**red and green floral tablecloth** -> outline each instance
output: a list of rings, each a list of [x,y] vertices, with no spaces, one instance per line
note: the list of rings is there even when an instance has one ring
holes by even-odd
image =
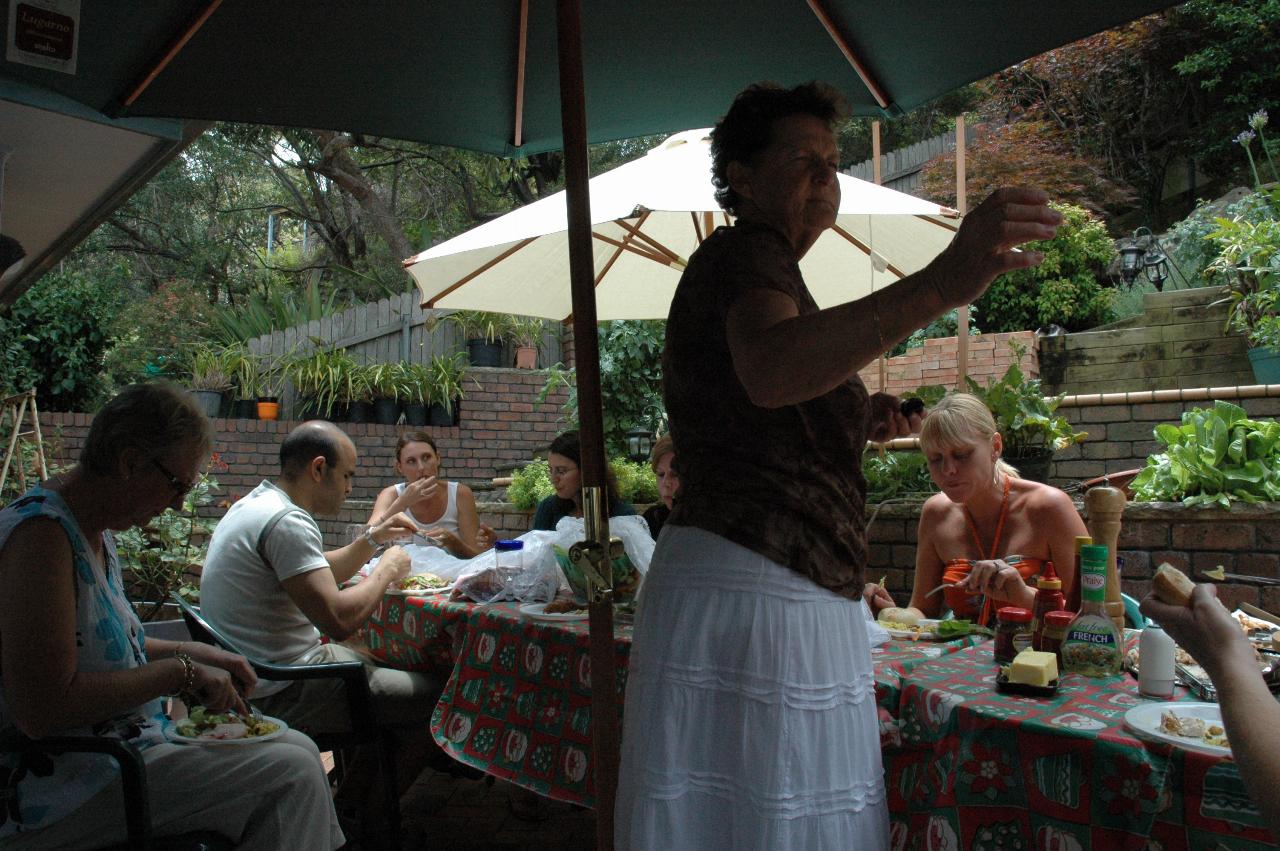
[[[369,652],[385,665],[412,670],[430,670],[449,677],[430,723],[437,742],[457,760],[552,798],[593,806],[594,800],[590,718],[590,673],[588,632],[585,620],[551,623],[522,619],[515,604],[480,605],[446,602],[437,596],[411,598],[387,595],[361,632]],[[916,667],[968,645],[970,640],[946,642],[892,642],[872,652],[882,737],[888,743],[898,739],[896,712],[903,676]],[[632,630],[629,623],[615,624],[620,714],[626,681]]]
[[[903,681],[899,709],[900,743],[885,751],[886,779],[892,822],[893,849],[1093,849],[1247,849],[1274,847],[1232,761],[1167,746],[1142,743],[1123,729],[1123,713],[1142,701],[1130,676],[1097,680],[1064,674],[1057,694],[1049,699],[1012,696],[996,692],[991,646],[986,643],[911,669]],[[1179,699],[1194,699],[1179,687]]]

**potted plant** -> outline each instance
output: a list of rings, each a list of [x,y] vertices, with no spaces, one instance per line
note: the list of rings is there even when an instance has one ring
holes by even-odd
[[[258,356],[251,352],[244,343],[235,343],[226,347],[226,357],[225,362],[234,378],[235,392],[232,413],[237,419],[252,419],[256,417],[260,364]]]
[[[404,395],[404,412],[406,423],[411,426],[422,427],[428,424],[429,406],[435,398],[434,387],[430,368],[425,364],[401,363],[401,382]]]
[[[459,352],[451,355],[440,355],[433,357],[428,367],[432,392],[432,400],[429,410],[429,423],[434,426],[452,427],[458,424],[460,417],[460,400],[464,398],[463,381],[467,366],[464,356]]]
[[[333,418],[339,395],[350,373],[356,366],[354,360],[342,349],[318,349],[308,354],[289,359],[285,366],[285,374],[293,384],[298,395],[299,419]]]
[[[347,375],[341,390],[341,402],[345,405],[346,421],[353,423],[367,423],[373,420],[373,393],[370,383],[370,369],[369,365],[353,364]]]
[[[203,343],[192,345],[187,353],[188,387],[196,397],[206,415],[212,418],[220,416],[224,395],[232,386],[232,375],[227,369],[225,351]]]
[[[512,316],[508,323],[507,335],[515,348],[515,368],[529,370],[536,369],[538,350],[545,327],[542,319],[535,317],[518,317]]]
[[[1052,456],[1056,451],[1082,441],[1088,436],[1087,432],[1074,432],[1069,422],[1055,413],[1065,394],[1047,398],[1043,395],[1040,379],[1026,379],[1018,364],[1027,349],[1015,342],[1010,342],[1015,358],[1002,377],[991,381],[984,387],[969,377],[965,377],[969,391],[984,401],[994,418],[1003,440],[1002,458],[1018,469],[1023,478],[1047,483]]]
[[[1263,384],[1280,383],[1280,313],[1276,298],[1280,291],[1280,187],[1261,188],[1249,198],[1254,202],[1247,210],[1231,218],[1217,218],[1217,228],[1207,236],[1219,247],[1219,252],[1205,270],[1205,277],[1224,282],[1224,295],[1229,304],[1227,327],[1243,335],[1247,341],[1249,359],[1257,382]]]
[[[458,310],[444,317],[456,326],[460,335],[466,342],[470,364],[474,366],[502,367],[502,339],[506,337],[509,320],[508,315],[481,311]]]
[[[256,357],[257,372],[255,384],[256,392],[256,412],[258,420],[277,421],[279,414],[279,403],[284,377],[283,358],[261,355]]]
[[[403,395],[403,374],[399,363],[380,363],[367,366],[367,381],[373,398],[374,422],[384,425],[393,425],[398,421],[400,414],[400,401]]]

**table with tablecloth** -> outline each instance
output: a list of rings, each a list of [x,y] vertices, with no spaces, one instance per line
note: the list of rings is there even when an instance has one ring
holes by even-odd
[[[431,722],[434,739],[457,760],[552,798],[593,806],[594,800],[590,706],[589,640],[586,621],[542,622],[522,617],[515,603],[483,605],[447,601],[443,596],[409,597],[387,594],[361,632],[368,651],[383,664],[411,670],[430,670],[448,678]],[[975,639],[967,638],[948,642],[894,641],[872,652],[882,738],[888,743],[898,738],[896,711],[903,677],[911,670],[970,644]],[[633,630],[628,622],[614,623],[620,712]]]
[[[998,693],[990,643],[962,650],[911,670],[903,679],[898,714],[901,742],[885,751],[886,781],[892,820],[893,848],[986,849],[1032,847],[1039,849],[1237,849],[1269,847],[1270,839],[1232,761],[1163,744],[1144,744],[1123,727],[1124,712],[1142,702],[1131,676],[1094,679],[1065,674],[1054,697],[1027,697]],[[1196,699],[1179,686],[1177,699]]]

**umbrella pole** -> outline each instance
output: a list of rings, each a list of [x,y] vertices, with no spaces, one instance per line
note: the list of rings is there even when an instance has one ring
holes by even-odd
[[[965,119],[962,112],[956,119],[956,186],[957,210],[962,217],[967,213],[965,145]],[[967,375],[969,340],[969,306],[965,304],[957,309],[957,367],[956,390],[963,389]]]
[[[581,466],[586,545],[594,549],[606,586],[611,584],[611,551],[608,522],[602,416],[587,157],[585,95],[582,60],[580,0],[558,0],[557,15],[562,126],[564,143],[569,253],[581,445]],[[608,587],[592,590],[589,614],[594,770],[597,824],[597,848],[606,851],[613,847],[614,804],[619,762],[616,663],[613,633],[612,593]]]

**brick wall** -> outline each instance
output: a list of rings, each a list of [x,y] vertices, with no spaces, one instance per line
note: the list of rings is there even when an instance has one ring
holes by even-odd
[[[1051,482],[1060,484],[1145,466],[1148,455],[1162,451],[1163,447],[1154,438],[1154,427],[1162,423],[1180,424],[1182,412],[1195,408],[1212,408],[1214,403],[1208,400],[1192,402],[1169,402],[1142,404],[1094,405],[1060,408],[1059,412],[1079,431],[1087,431],[1089,435],[1086,441],[1055,454]],[[1280,416],[1280,397],[1230,400],[1243,408],[1255,419],[1274,419]]]
[[[1222,565],[1227,572],[1267,578],[1280,578],[1280,515],[1275,504],[1234,505],[1229,509],[1189,509],[1175,503],[1128,504],[1124,514],[1118,554],[1122,561],[1122,590],[1140,600],[1149,591],[1151,577],[1156,567],[1166,561],[1202,582],[1201,573]],[[920,503],[868,507],[870,553],[868,575],[872,582],[886,575],[886,585],[901,605],[910,598],[913,579]],[[1280,612],[1280,588],[1242,581],[1219,584],[1219,596],[1230,608],[1245,600],[1273,612]],[[1087,513],[1078,502],[1076,508],[1087,521]]]
[[[545,449],[563,426],[559,418],[567,393],[559,388],[544,404],[537,401],[545,380],[545,372],[495,368],[471,368],[466,377],[466,397],[461,403],[459,427],[426,429],[435,437],[443,460],[443,475],[481,489],[488,487],[499,469],[508,468]],[[239,496],[278,473],[278,446],[286,434],[297,425],[296,421],[268,421],[216,418],[214,448],[230,469],[215,475],[225,495]],[[403,427],[340,423],[356,444],[360,459],[351,499],[372,501],[381,489],[395,481],[393,448]],[[54,464],[66,464],[78,455],[92,418],[90,414],[41,412],[41,427],[56,454],[48,460]]]
[[[910,350],[905,354],[888,360],[886,364],[886,391],[895,395],[914,390],[924,385],[942,385],[952,389],[957,383],[957,337],[927,339],[922,347]],[[991,378],[1003,375],[1014,357],[1009,343],[1014,340],[1027,351],[1019,363],[1027,378],[1039,377],[1039,363],[1037,355],[1038,338],[1030,330],[1011,333],[984,334],[971,337],[969,341],[969,361],[968,374],[984,386]],[[860,377],[871,392],[881,391],[878,361],[860,371]]]

